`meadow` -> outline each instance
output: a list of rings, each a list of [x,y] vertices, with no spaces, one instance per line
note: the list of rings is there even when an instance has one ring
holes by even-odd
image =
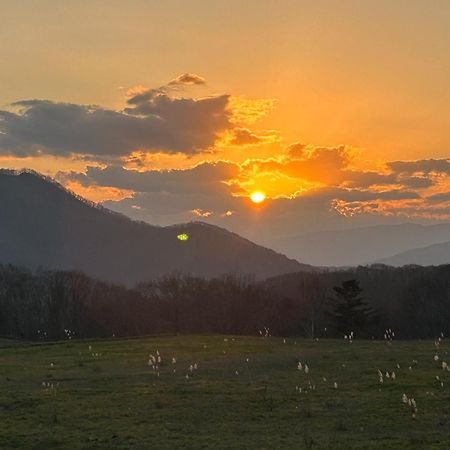
[[[450,372],[447,365],[449,344],[443,339],[436,341],[397,341],[388,339],[383,341],[347,340],[312,340],[291,338],[224,336],[165,336],[127,339],[69,340],[52,343],[26,343],[0,340],[0,449],[193,449],[214,448],[235,449],[446,449],[450,448]]]

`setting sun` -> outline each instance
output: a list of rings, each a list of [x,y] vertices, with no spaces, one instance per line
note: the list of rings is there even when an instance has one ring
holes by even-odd
[[[253,192],[250,196],[251,201],[255,203],[259,203],[263,202],[266,198],[266,195],[263,193],[259,191],[255,191],[257,192]]]

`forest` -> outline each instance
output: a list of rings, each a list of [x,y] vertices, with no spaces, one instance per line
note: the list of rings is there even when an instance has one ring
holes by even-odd
[[[302,336],[315,338],[338,337],[351,333],[354,338],[382,339],[394,332],[395,338],[436,338],[450,332],[450,265],[431,267],[409,266],[396,268],[380,265],[341,270],[315,271],[292,273],[258,282],[251,276],[231,275],[208,279],[177,273],[137,284],[133,289],[93,279],[80,272],[39,270],[35,271],[4,264],[0,269],[0,336],[31,340],[56,340],[92,337],[131,336],[163,334],[213,334]],[[342,313],[346,286],[353,288],[355,304]]]

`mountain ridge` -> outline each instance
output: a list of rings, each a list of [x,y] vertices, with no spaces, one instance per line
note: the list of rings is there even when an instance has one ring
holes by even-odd
[[[2,205],[0,216],[0,262],[20,265],[32,268],[44,267],[51,269],[78,270],[100,279],[129,285],[177,271],[204,276],[218,276],[224,274],[252,274],[259,279],[308,267],[275,251],[258,245],[228,230],[201,222],[193,222],[162,227],[136,221],[76,195],[52,179],[30,170],[14,171],[0,170],[0,201]],[[176,238],[182,232],[188,234],[189,239],[183,242]]]
[[[421,247],[425,247],[443,242],[450,241],[450,223],[426,225],[416,223],[407,222],[399,224],[390,224],[335,230],[313,232],[281,239],[276,247],[289,256],[294,258],[298,255],[304,255],[303,261],[314,266],[332,266],[336,267],[365,265],[384,260],[397,254]]]
[[[415,248],[394,255],[377,261],[375,262],[378,263],[398,267],[409,265],[434,266],[449,264],[450,262],[450,241],[447,241],[427,246]]]

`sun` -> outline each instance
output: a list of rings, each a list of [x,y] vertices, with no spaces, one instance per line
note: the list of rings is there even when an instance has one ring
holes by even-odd
[[[254,191],[250,196],[251,201],[254,203],[261,203],[266,199],[266,195],[263,192],[259,191]]]

